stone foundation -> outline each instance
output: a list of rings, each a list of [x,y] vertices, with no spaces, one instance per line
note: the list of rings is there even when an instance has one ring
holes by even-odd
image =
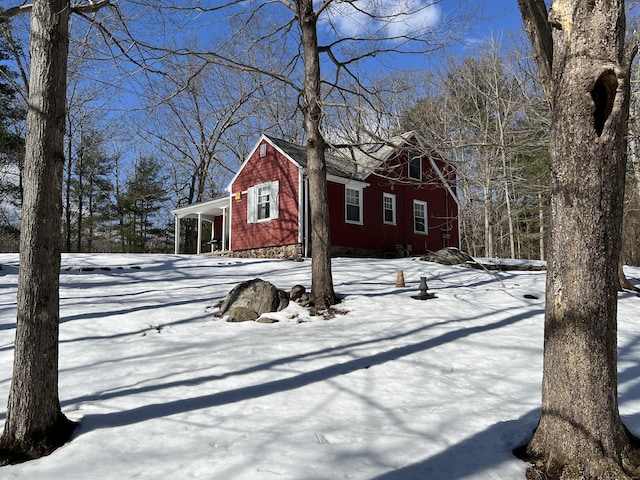
[[[278,246],[244,250],[236,251],[218,251],[214,252],[214,255],[236,258],[261,258],[284,259],[300,261],[303,257],[303,246],[300,244],[294,244],[292,245]]]
[[[262,258],[285,259],[299,261],[303,259],[303,253],[304,249],[302,244],[295,244],[291,245],[267,247],[235,251],[217,251],[212,253],[212,255],[236,258]],[[331,253],[332,257],[356,257],[369,258],[396,257],[397,252],[383,252],[379,250],[362,249],[347,247],[332,246]]]

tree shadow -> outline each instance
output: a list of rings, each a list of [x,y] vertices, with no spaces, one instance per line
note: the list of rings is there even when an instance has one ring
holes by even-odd
[[[364,357],[330,365],[322,368],[271,381],[216,393],[143,406],[126,411],[84,416],[76,434],[80,435],[98,429],[129,425],[167,416],[234,403],[267,396],[281,392],[293,390],[363,369],[400,359],[409,355],[436,347],[475,334],[502,328],[539,314],[541,311],[531,311],[489,324],[458,329],[420,342],[394,348]],[[182,385],[194,387],[229,375],[218,375],[138,388],[122,390],[97,396],[102,399],[124,396]],[[276,364],[294,362],[296,357],[288,357],[286,362],[278,361],[265,364],[247,369],[253,371],[270,369]],[[88,397],[63,402],[67,404],[92,400]],[[377,342],[386,340],[377,338]],[[302,359],[308,355],[299,355]],[[247,373],[243,371],[234,374]]]
[[[538,422],[540,411],[535,409],[514,420],[510,420],[494,424],[457,444],[453,445],[439,453],[416,463],[380,475],[371,480],[423,480],[427,479],[448,480],[459,480],[473,476],[478,476],[479,472],[486,472],[486,478],[500,478],[497,473],[491,474],[491,470],[498,467],[505,462],[510,462],[514,460],[513,450],[527,441],[530,437]],[[524,478],[527,464],[522,462],[521,471],[515,472],[512,478]]]

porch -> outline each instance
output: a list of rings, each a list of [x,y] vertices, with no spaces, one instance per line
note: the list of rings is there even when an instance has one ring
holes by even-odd
[[[196,254],[202,254],[203,232],[203,223],[208,221],[211,225],[211,234],[208,242],[212,252],[218,249],[223,251],[228,250],[229,246],[230,230],[230,207],[231,203],[229,195],[221,198],[205,202],[190,205],[171,211],[175,219],[175,254],[180,254],[181,224],[181,219],[192,218],[197,219],[197,241]]]

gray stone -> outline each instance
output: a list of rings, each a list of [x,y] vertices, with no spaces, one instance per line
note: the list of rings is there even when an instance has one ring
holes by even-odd
[[[267,317],[262,316],[256,320],[257,323],[261,323],[268,324],[277,323],[280,321],[278,320],[273,318]]]
[[[228,314],[233,319],[240,317],[249,320],[254,320],[264,313],[279,311],[287,307],[289,300],[287,293],[279,290],[272,284],[266,281],[259,279],[253,279],[242,283],[233,288],[224,300],[220,308],[222,315]],[[249,318],[250,316],[246,310],[249,310],[255,314],[255,318]]]
[[[311,305],[311,299],[310,294],[305,292],[299,299],[298,302],[302,307],[307,307]]]
[[[245,307],[237,306],[239,307],[234,307],[229,310],[229,315],[228,322],[237,322],[254,321],[258,318],[258,314],[253,310],[249,308]]]
[[[291,290],[289,295],[291,301],[296,301],[302,297],[306,292],[306,288],[302,285],[295,285]]]

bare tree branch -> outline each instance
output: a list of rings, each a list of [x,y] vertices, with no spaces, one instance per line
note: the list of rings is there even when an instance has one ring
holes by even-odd
[[[553,49],[553,43],[551,25],[549,21],[547,8],[544,0],[518,0],[518,3],[527,33],[531,41],[534,51],[534,55],[540,70],[540,74],[548,101],[551,102],[553,88],[552,81]]]

